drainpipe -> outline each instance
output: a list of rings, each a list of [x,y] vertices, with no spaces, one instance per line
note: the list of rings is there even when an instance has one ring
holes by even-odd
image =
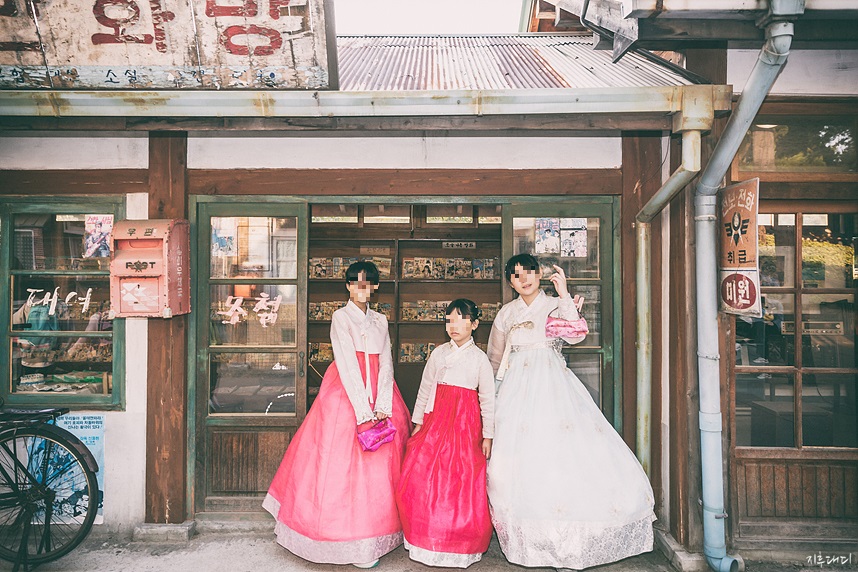
[[[701,134],[699,130],[682,131],[682,163],[640,211],[636,218],[637,242],[636,277],[636,344],[637,420],[636,449],[637,457],[647,474],[651,476],[651,397],[652,375],[651,272],[651,221],[672,199],[677,193],[683,189],[700,170],[701,158]]]
[[[787,58],[793,35],[793,23],[776,20],[766,24],[766,41],[738,102],[712,155],[697,184],[695,203],[697,328],[699,389],[704,542],[704,554],[709,565],[715,572],[736,572],[743,564],[741,558],[726,555],[723,466],[722,449],[722,426],[718,337],[713,333],[718,331],[718,300],[716,264],[717,240],[717,195],[723,178],[749,127]],[[804,12],[804,0],[783,1],[772,0],[769,9],[771,18],[773,7],[787,18],[795,18]]]

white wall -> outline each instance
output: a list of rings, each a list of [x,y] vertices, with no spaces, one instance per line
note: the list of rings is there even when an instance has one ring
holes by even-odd
[[[621,164],[621,137],[351,137],[345,138],[323,137],[300,137],[201,135],[190,134],[188,146],[188,168],[195,169],[256,168],[353,169],[420,169],[424,168],[475,169],[618,168]]]
[[[785,66],[771,90],[771,95],[788,95],[853,96],[858,95],[858,50],[792,50]],[[732,85],[735,93],[741,92],[752,69],[759,55],[759,50],[736,49],[728,51],[727,83]]]
[[[88,134],[74,132],[60,133],[49,133],[29,132],[27,133],[5,133],[0,136],[0,169],[13,170],[35,170],[54,169],[58,170],[79,169],[148,169],[148,133],[125,134],[96,132]]]

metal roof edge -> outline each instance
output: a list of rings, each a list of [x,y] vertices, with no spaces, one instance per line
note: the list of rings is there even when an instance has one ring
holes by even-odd
[[[0,116],[38,117],[370,117],[435,116],[470,116],[526,114],[611,114],[634,113],[672,114],[683,110],[683,93],[688,89],[711,88],[711,106],[715,112],[729,110],[733,87],[724,85],[697,86],[636,87],[601,89],[558,88],[513,90],[375,91],[172,91],[18,90],[0,91]]]

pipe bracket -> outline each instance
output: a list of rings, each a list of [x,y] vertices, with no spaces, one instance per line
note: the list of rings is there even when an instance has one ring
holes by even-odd
[[[722,428],[721,412],[710,413],[699,411],[699,425],[701,431],[714,432],[721,432]]]

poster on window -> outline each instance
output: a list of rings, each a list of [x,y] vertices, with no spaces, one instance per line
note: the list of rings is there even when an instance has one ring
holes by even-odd
[[[113,215],[86,215],[85,219],[84,234],[84,258],[104,257],[109,258],[111,254],[110,247],[112,243],[111,238],[113,223]]]
[[[560,222],[558,218],[536,218],[535,249],[535,254],[560,254]]]
[[[67,414],[58,418],[56,422],[58,426],[67,430],[76,436],[92,453],[99,468],[96,474],[99,491],[88,491],[85,486],[79,486],[83,481],[78,477],[70,479],[71,486],[62,488],[65,496],[55,505],[67,512],[69,516],[78,516],[83,512],[82,505],[88,501],[88,497],[93,494],[97,494],[97,513],[94,524],[102,524],[103,518],[104,466],[104,414]]]
[[[721,239],[720,244],[719,276],[721,312],[753,317],[762,317],[759,273],[758,236],[759,179],[755,178],[725,188],[721,194],[719,226]]]

